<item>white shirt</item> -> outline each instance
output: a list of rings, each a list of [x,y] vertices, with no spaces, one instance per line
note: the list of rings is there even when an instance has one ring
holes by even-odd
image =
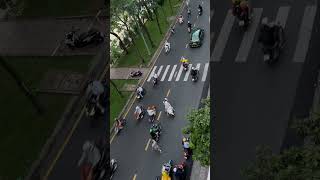
[[[155,115],[155,110],[150,109],[148,110],[147,111],[149,115],[150,116]]]
[[[135,112],[139,114],[142,112],[141,108],[138,106],[136,106],[136,108]]]
[[[185,147],[183,148],[189,148],[190,147],[189,142],[184,142],[183,146]]]
[[[156,74],[155,73],[153,77],[155,78],[158,78],[158,75]]]
[[[138,87],[137,90],[137,91],[142,92],[143,90],[143,88],[142,87]]]

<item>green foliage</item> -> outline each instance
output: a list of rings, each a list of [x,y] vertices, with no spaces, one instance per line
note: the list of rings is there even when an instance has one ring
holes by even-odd
[[[242,174],[249,180],[311,180],[320,178],[320,150],[319,146],[310,145],[310,146],[305,145],[301,147],[293,147],[288,149],[284,151],[280,154],[273,154],[269,147],[264,146],[257,149],[256,160],[252,164],[242,171]]]
[[[208,98],[209,99],[205,99],[201,102],[203,103],[203,107],[197,110],[193,110],[188,114],[187,119],[188,119],[190,123],[183,131],[183,133],[190,134],[190,146],[193,150],[193,158],[194,160],[198,160],[201,164],[202,165],[208,166],[210,163],[210,99]]]
[[[312,142],[318,145],[320,145],[320,120],[319,118],[313,119],[314,118],[311,118],[307,119],[298,119],[294,121],[293,128],[297,130],[298,135],[302,137],[302,138],[306,138],[306,137],[310,138]]]

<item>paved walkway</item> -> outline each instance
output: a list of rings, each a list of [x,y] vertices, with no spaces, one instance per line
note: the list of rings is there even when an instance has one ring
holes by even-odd
[[[210,176],[210,172],[209,167],[202,167],[198,161],[194,161],[193,164],[191,176],[190,180],[209,180]]]
[[[140,79],[145,77],[148,73],[149,68],[111,68],[110,71],[110,79]],[[130,72],[134,71],[138,71],[138,70],[142,72],[143,73],[142,76],[135,78],[131,78],[130,76]]]
[[[94,27],[98,29],[103,32],[105,32],[104,25],[97,21],[93,21],[94,17],[89,18],[78,18],[58,19],[54,18],[32,19],[26,19],[7,21],[0,21],[0,54],[4,55],[27,56],[47,56],[72,55],[79,54],[86,55],[96,54],[99,48],[93,47],[83,48],[78,50],[72,51],[65,47],[66,46],[62,43],[65,37],[65,34],[70,31],[72,26],[81,30],[79,31],[86,31],[90,27]]]

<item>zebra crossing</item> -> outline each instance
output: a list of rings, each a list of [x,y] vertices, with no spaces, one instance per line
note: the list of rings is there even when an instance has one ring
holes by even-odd
[[[303,17],[301,24],[299,28],[298,41],[297,39],[295,50],[292,61],[297,62],[303,63],[305,61],[308,50],[312,32],[314,22],[317,11],[317,5],[307,5],[304,9]],[[235,59],[234,60],[235,63],[246,63],[248,60],[248,56],[255,40],[254,40],[260,25],[261,20],[263,16],[263,8],[253,8],[253,21],[243,36]],[[220,33],[214,35],[218,35],[213,51],[211,55],[211,61],[216,62],[221,62],[224,51],[229,39],[232,30],[235,23],[236,19],[232,14],[232,10],[228,10],[223,24],[221,28]],[[285,29],[285,28],[289,15],[291,9],[291,13],[293,13],[290,6],[280,6],[278,10],[275,20],[277,22]],[[271,20],[275,18],[270,17]]]
[[[199,81],[201,76],[201,81],[205,81],[207,76],[209,67],[209,63],[197,63],[195,64],[189,64],[189,68],[187,72],[183,73],[183,66],[181,65],[177,65],[177,64],[172,66],[170,65],[166,65],[154,66],[150,74],[147,79],[147,82],[150,82],[154,74],[156,73],[161,81],[169,81],[167,82],[173,81],[177,82],[180,81],[187,82],[190,76],[190,73],[191,67],[196,67],[199,71]]]

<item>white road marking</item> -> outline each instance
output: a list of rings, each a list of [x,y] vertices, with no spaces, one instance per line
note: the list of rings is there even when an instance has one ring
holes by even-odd
[[[248,29],[245,33],[236,57],[235,62],[244,62],[246,61],[250,51],[255,35],[258,25],[259,24],[263,9],[261,8],[254,8],[253,18],[253,22],[252,23],[248,28]]]
[[[302,23],[300,27],[300,29],[297,43],[293,60],[293,62],[304,62],[306,57],[306,56],[309,46],[312,31],[317,8],[316,6],[307,6],[305,9]]]
[[[153,76],[155,71],[157,67],[158,66],[154,66],[152,71],[149,76],[147,80],[147,82],[149,82]]]
[[[209,67],[209,63],[206,63],[204,67],[203,76],[202,77],[202,81],[205,81],[207,76]]]
[[[176,79],[176,81],[179,81],[181,74],[183,70],[183,66],[181,65],[177,76]]]
[[[189,66],[188,70],[185,75],[184,80],[185,81],[187,81],[191,70],[192,64],[189,64],[188,68]]]
[[[170,65],[167,65],[167,66],[160,81],[164,81],[165,78],[168,71],[170,67]]]
[[[197,63],[196,68],[197,69],[200,71],[200,69],[201,63]]]
[[[216,43],[214,46],[213,55],[212,53],[213,58],[212,61],[217,62],[221,61],[221,58],[224,51],[224,49],[228,40],[230,32],[231,32],[232,27],[234,23],[235,18],[232,14],[232,12],[230,9],[227,14],[226,18],[222,27],[220,31],[219,38],[218,38]]]
[[[170,75],[168,81],[171,81],[175,72],[176,67],[178,66],[176,65],[173,66],[173,67]]]
[[[277,22],[279,22],[282,27],[285,28],[286,23],[288,15],[289,15],[290,7],[288,6],[283,6],[285,7],[280,7],[277,14],[276,21]]]
[[[159,76],[163,68],[163,66],[160,66],[159,71],[158,69],[157,75]]]

